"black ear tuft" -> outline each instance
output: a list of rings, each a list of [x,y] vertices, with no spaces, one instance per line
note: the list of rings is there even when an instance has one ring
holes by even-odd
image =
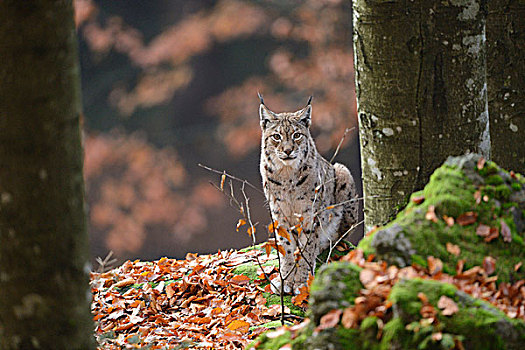
[[[259,99],[260,97],[260,103],[263,105],[265,105],[264,100],[262,95],[259,91],[257,92]]]
[[[306,106],[312,105],[311,104],[313,98],[313,95],[311,95],[308,100]]]

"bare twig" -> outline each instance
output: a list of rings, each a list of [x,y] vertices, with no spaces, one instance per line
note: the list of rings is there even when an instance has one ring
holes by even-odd
[[[96,261],[99,265],[98,269],[97,267],[97,272],[99,273],[103,273],[113,268],[113,264],[117,262],[117,259],[113,258],[112,260],[113,252],[114,251],[110,251],[103,260],[102,258],[97,256]]]
[[[226,171],[220,171],[209,167],[199,163],[198,166],[212,172],[217,174],[224,175],[229,178],[236,181],[243,183],[244,183],[253,189],[260,193],[264,195],[264,192],[257,187],[246,180],[244,179],[239,178],[227,173]]]
[[[330,158],[330,163],[334,163],[333,162],[337,155],[340,149],[340,148],[346,137],[349,132],[355,129],[355,127],[351,127],[353,128],[346,128],[344,133],[333,155],[331,159]]]

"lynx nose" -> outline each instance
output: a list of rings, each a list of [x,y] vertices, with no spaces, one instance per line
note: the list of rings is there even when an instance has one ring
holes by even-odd
[[[285,149],[284,148],[284,153],[288,156],[290,156],[293,151],[293,149],[289,148]]]

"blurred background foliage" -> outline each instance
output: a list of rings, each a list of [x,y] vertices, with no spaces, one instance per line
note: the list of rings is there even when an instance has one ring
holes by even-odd
[[[257,90],[262,93],[268,106],[274,111],[295,110],[303,107],[309,95],[314,95],[313,132],[319,151],[330,158],[345,130],[356,126],[356,114],[351,27],[352,19],[351,2],[339,0],[149,0],[129,1],[75,0],[76,20],[79,40],[84,109],[85,151],[85,171],[92,256],[105,256],[111,249],[119,259],[153,259],[161,256],[182,257],[188,252],[214,252],[218,249],[238,248],[250,244],[251,238],[244,232],[235,232],[235,225],[239,217],[223,195],[210,185],[210,181],[219,182],[219,176],[198,167],[198,162],[222,170],[260,186],[258,165],[260,137]],[[359,154],[356,133],[355,128],[347,137],[337,159],[349,166],[360,188]],[[255,191],[249,191],[253,220],[259,222],[258,241],[266,239],[265,227],[269,220],[263,196]]]

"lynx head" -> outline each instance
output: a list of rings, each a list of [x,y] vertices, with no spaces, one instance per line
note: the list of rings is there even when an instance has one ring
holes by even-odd
[[[312,147],[312,141],[309,128],[311,123],[311,115],[312,111],[311,100],[311,96],[305,107],[295,112],[274,113],[266,107],[261,96],[261,102],[259,110],[260,118],[260,123],[262,130],[262,148],[263,156],[269,159],[276,166],[283,166],[295,168],[299,168],[307,158]]]

